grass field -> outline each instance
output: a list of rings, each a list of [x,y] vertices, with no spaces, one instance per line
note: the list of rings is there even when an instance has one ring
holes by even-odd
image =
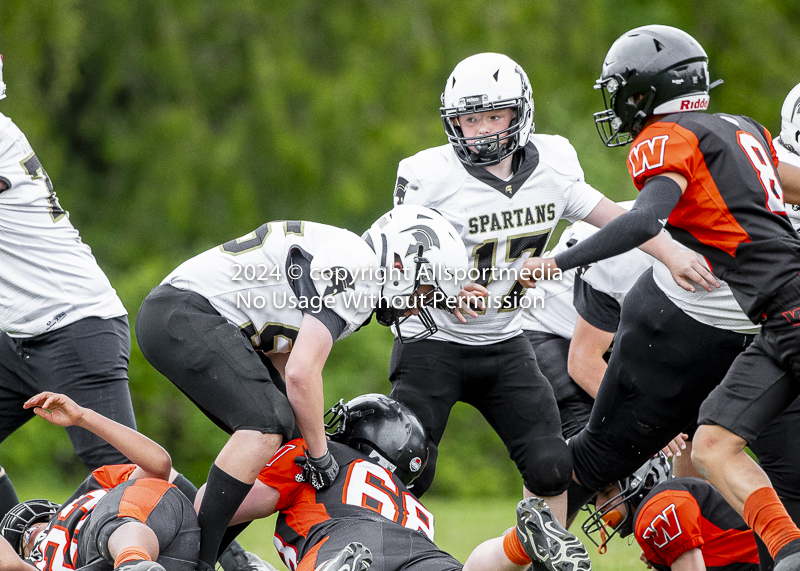
[[[425,496],[425,504],[435,516],[435,533],[437,545],[464,562],[474,546],[487,539],[498,536],[515,523],[515,509],[518,498],[501,499],[497,498],[456,500],[430,498]],[[615,539],[606,554],[599,555],[593,545],[578,531],[577,534],[587,545],[596,571],[644,571],[644,565],[638,559],[640,551],[637,545],[629,545],[626,539]],[[286,569],[272,544],[275,521],[274,517],[252,523],[239,537],[240,543],[248,550],[256,553],[282,571]],[[64,501],[74,490],[76,484],[55,480],[50,481],[18,479],[14,482],[20,498],[25,499],[45,497],[54,501]],[[572,529],[573,533],[580,529],[577,522]]]

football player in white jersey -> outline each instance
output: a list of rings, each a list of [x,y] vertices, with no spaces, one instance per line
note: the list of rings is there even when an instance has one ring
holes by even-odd
[[[420,343],[394,345],[389,375],[393,397],[410,407],[422,419],[431,439],[431,458],[413,489],[420,496],[433,481],[438,448],[450,411],[456,402],[466,402],[479,410],[500,436],[523,477],[526,492],[545,498],[562,524],[566,521],[565,491],[570,482],[571,457],[561,435],[558,411],[551,388],[538,369],[532,348],[522,333],[519,306],[525,290],[516,280],[527,256],[540,255],[559,219],[584,220],[594,225],[602,225],[625,211],[586,183],[574,148],[564,137],[532,134],[534,109],[530,84],[522,68],[504,54],[482,53],[467,58],[456,66],[445,85],[440,112],[449,144],[424,150],[400,162],[394,194],[396,204],[420,204],[437,210],[456,227],[464,241],[475,273],[475,287],[487,293],[481,315],[465,324],[451,315],[435,314],[438,332]],[[684,257],[686,272],[703,282],[697,262]],[[669,239],[659,243],[675,253]]]
[[[266,223],[251,233],[200,254],[182,264],[145,298],[137,317],[136,332],[140,348],[149,362],[188,396],[213,421],[231,436],[209,471],[205,496],[197,507],[202,531],[200,560],[212,568],[228,523],[260,472],[284,440],[293,437],[295,422],[306,443],[302,478],[319,490],[331,484],[339,469],[328,450],[323,421],[322,370],[334,342],[345,337],[367,323],[375,311],[378,322],[394,326],[399,336],[418,317],[430,330],[435,326],[428,306],[446,307],[451,310],[466,278],[467,254],[460,237],[451,224],[431,209],[411,205],[397,207],[379,219],[362,238],[346,230],[314,222],[282,221]]]
[[[0,114],[0,272],[0,433],[0,443],[33,416],[32,410],[23,409],[23,402],[44,390],[66,394],[81,406],[88,407],[130,428],[136,427],[129,389],[127,372],[130,349],[130,334],[126,311],[112,286],[61,206],[45,169],[22,131],[7,117]],[[119,451],[94,434],[77,427],[69,427],[67,431],[77,454],[89,469],[128,461]],[[0,517],[18,502],[15,491],[4,471],[0,470]],[[0,99],[5,97],[6,87],[2,80],[2,59],[0,55]]]
[[[136,428],[128,383],[128,364],[130,352],[130,330],[126,311],[109,281],[59,203],[51,181],[26,137],[10,119],[0,114],[0,265],[2,272],[0,285],[0,442],[34,415],[21,405],[32,396],[46,390],[66,394],[76,402],[130,428]],[[89,469],[128,462],[125,457],[101,438],[81,428],[70,426],[67,430],[77,454]],[[234,543],[222,559],[224,569],[244,571],[267,568],[262,560]],[[19,502],[9,479],[0,467],[0,516]],[[172,481],[190,500],[196,495],[197,488],[181,474],[174,473]],[[5,96],[5,85],[2,81],[2,59],[0,55],[0,100]]]

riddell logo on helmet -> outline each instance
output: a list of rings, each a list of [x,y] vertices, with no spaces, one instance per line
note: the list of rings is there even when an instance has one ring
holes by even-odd
[[[707,108],[709,103],[708,99],[701,99],[697,100],[687,99],[680,102],[680,110],[683,111],[699,110]]]
[[[420,470],[422,465],[422,461],[419,457],[415,457],[410,461],[409,468],[412,472],[416,472]]]

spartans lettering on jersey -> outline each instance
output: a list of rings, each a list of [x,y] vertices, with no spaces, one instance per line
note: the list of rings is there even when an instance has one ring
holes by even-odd
[[[533,207],[520,208],[472,217],[469,220],[469,234],[474,234],[504,230],[534,225],[555,220],[556,216],[556,208],[554,202]]]

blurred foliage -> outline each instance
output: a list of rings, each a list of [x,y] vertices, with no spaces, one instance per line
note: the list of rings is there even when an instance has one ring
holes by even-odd
[[[636,26],[658,22],[681,27],[697,38],[709,53],[712,79],[724,78],[725,84],[713,92],[710,110],[752,115],[777,135],[780,107],[786,92],[800,80],[800,23],[797,0],[665,0],[655,3],[638,0],[466,2],[435,0],[416,2],[337,0],[170,2],[166,0],[3,0],[0,4],[0,44],[9,96],[0,107],[28,136],[56,186],[61,201],[117,289],[134,322],[142,298],[184,259],[274,219],[311,219],[345,227],[359,233],[390,206],[397,161],[420,150],[446,142],[438,115],[439,95],[454,64],[470,54],[486,51],[504,52],[525,67],[534,88],[536,132],[564,134],[577,149],[589,181],[615,200],[635,195],[625,169],[625,150],[606,150],[597,139],[591,113],[600,109],[601,97],[591,89],[607,49],[620,34]],[[200,484],[226,437],[144,360],[134,343],[129,375],[140,429],[168,447],[177,468]],[[498,439],[472,408],[458,406],[450,419],[432,495],[516,495],[521,482]],[[391,335],[374,324],[335,346],[325,372],[327,404],[368,391],[386,392]],[[64,433],[36,419],[3,445],[0,461],[15,478],[83,479]]]

